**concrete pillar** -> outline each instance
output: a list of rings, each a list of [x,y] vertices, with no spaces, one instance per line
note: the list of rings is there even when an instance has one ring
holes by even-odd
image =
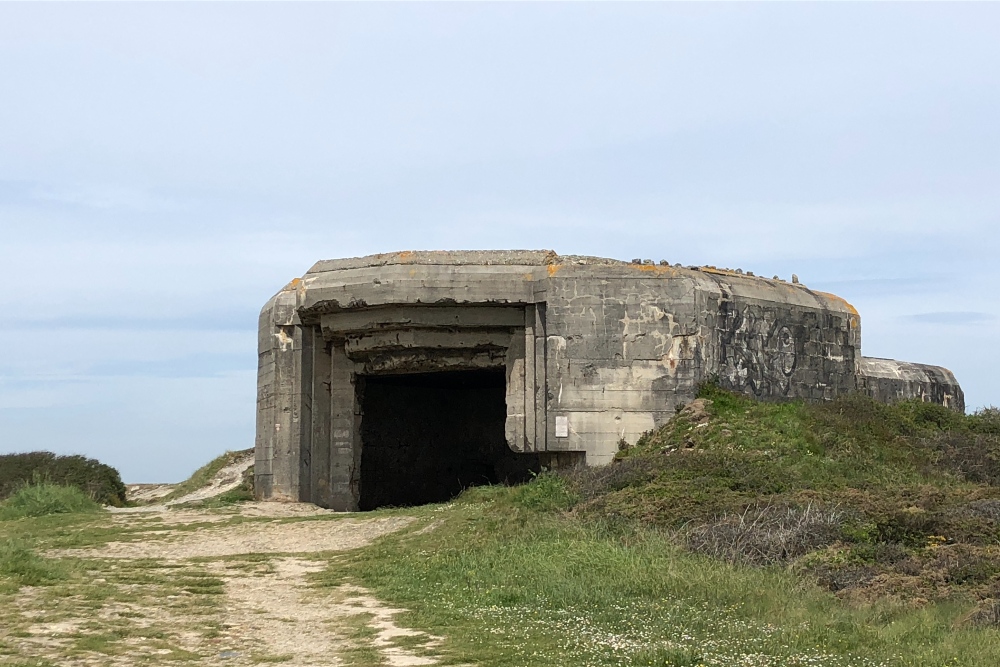
[[[511,336],[511,341],[505,353],[506,379],[506,394],[505,398],[506,406],[505,437],[508,447],[517,452],[524,451],[526,444],[526,435],[525,431],[526,419],[526,397],[529,390],[526,385],[526,378],[525,367],[526,362],[525,347],[525,336],[522,332],[518,331]]]
[[[535,332],[536,318],[534,305],[529,305],[525,307],[524,353],[524,395],[523,399],[525,420],[524,424],[525,446],[521,451],[530,452],[537,451],[536,420],[536,400],[535,402],[537,365],[536,358],[536,336]]]
[[[312,424],[309,457],[308,461],[303,460],[304,472],[300,498],[319,504],[323,498],[329,498],[329,480],[326,473],[329,469],[331,442],[330,424],[331,404],[331,381],[330,377],[332,364],[331,344],[324,340],[317,327],[313,347],[312,400]]]
[[[359,425],[360,414],[355,387],[355,365],[346,355],[343,342],[334,342],[331,352],[330,384],[331,388],[330,415],[330,448],[328,473],[329,489],[327,496],[316,501],[320,505],[340,511],[357,511],[360,494],[360,466],[361,446]]]
[[[299,501],[302,424],[302,379],[304,370],[302,366],[303,332],[296,311],[296,280],[265,304],[260,316],[258,347],[258,408],[255,450],[255,492],[258,498],[293,501]]]
[[[546,325],[545,321],[546,303],[538,303],[528,309],[528,313],[534,318],[533,335],[533,342],[534,376],[529,399],[534,405],[533,409],[535,422],[533,441],[533,451],[540,452],[547,451],[547,434],[548,430],[547,415],[547,344]]]

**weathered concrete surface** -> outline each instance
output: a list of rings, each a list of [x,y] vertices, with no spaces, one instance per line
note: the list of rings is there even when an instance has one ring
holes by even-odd
[[[961,412],[965,411],[964,393],[954,375],[948,370],[940,367],[876,358],[863,357],[859,375],[859,389],[881,401],[890,402],[914,398],[947,406]]]
[[[450,371],[449,377],[470,379],[472,372],[503,371],[506,387],[484,411],[503,416],[502,434],[484,435],[474,422],[480,409],[459,409],[448,391],[426,399],[425,431],[405,436],[417,441],[436,431],[473,442],[472,451],[488,451],[490,438],[502,437],[511,451],[532,456],[535,466],[583,460],[592,465],[609,462],[622,439],[633,443],[642,433],[665,422],[707,379],[716,378],[723,386],[764,399],[827,400],[846,392],[864,391],[884,401],[915,397],[964,409],[960,387],[946,369],[862,358],[859,313],[844,300],[800,285],[707,267],[679,267],[556,254],[546,251],[428,252],[393,253],[317,263],[300,279],[295,279],[264,306],[260,320],[256,483],[260,498],[309,501],[339,509],[355,509],[364,494],[362,484],[393,483],[369,470],[363,471],[365,443],[385,431],[365,422],[365,378]],[[415,456],[400,434],[379,436],[379,451]],[[479,466],[497,465],[495,452],[477,462],[463,461],[458,480]],[[375,411],[385,421],[394,409],[381,398]],[[434,474],[414,462],[414,475]],[[428,481],[427,487],[446,488],[449,483]],[[443,419],[454,423],[442,431],[436,424]]]

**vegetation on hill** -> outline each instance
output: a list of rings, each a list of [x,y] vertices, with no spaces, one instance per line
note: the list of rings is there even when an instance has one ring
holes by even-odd
[[[38,483],[75,487],[98,503],[115,506],[125,505],[126,490],[116,469],[93,459],[77,455],[59,456],[49,452],[31,452],[27,453],[0,455],[0,500],[9,497],[27,484]]]
[[[620,452],[617,462],[602,468],[543,474],[524,487],[475,487],[448,505],[410,509],[424,520],[410,531],[332,561],[316,583],[334,586],[353,579],[390,603],[411,610],[400,619],[408,625],[447,638],[439,651],[454,662],[496,665],[649,665],[677,667],[718,665],[900,667],[1000,664],[997,604],[1000,589],[998,464],[1000,415],[993,409],[969,417],[917,402],[888,407],[857,396],[822,405],[760,403],[709,386],[669,424]]]
[[[48,559],[42,558],[20,540],[0,538],[0,594],[15,592],[22,586],[38,586],[58,582],[65,578],[66,572],[65,567]]]
[[[848,396],[827,404],[762,403],[706,385],[698,401],[684,409],[669,424],[621,452],[609,467],[578,471],[568,477],[573,513],[588,517],[633,522],[665,529],[692,551],[733,562],[754,565],[786,564],[806,573],[840,596],[864,601],[889,596],[916,602],[967,594],[982,600],[983,616],[993,619],[1000,614],[1000,413],[993,408],[968,417],[934,404],[914,402],[888,406],[861,396]]]

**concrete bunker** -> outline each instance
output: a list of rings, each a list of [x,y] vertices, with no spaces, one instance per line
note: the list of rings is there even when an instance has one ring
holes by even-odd
[[[861,315],[844,300],[803,285],[724,269],[560,255],[550,251],[398,252],[319,262],[272,297],[260,315],[255,490],[260,499],[307,501],[342,511],[442,501],[473,484],[516,482],[542,467],[610,463],[621,440],[631,442],[670,419],[678,406],[692,399],[700,383],[715,377],[723,387],[765,400],[826,400],[854,391],[887,401],[917,398],[964,410],[963,391],[947,369],[861,356]]]

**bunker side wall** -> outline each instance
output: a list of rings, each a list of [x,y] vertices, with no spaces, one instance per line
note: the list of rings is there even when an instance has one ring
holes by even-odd
[[[827,400],[855,390],[857,386],[857,369],[860,357],[860,318],[855,309],[841,299],[791,284],[748,280],[742,276],[705,272],[711,283],[700,284],[698,297],[703,326],[714,329],[706,356],[706,375],[717,379],[722,387],[763,400],[803,399],[810,400]]]
[[[588,465],[608,463],[613,457],[621,439],[633,444],[641,434],[664,423],[675,413],[675,406],[690,399],[703,378],[703,357],[711,330],[703,325],[694,295],[697,282],[673,270],[668,275],[640,270],[636,267],[566,267],[554,271],[547,281],[546,306],[547,447],[549,451],[586,451]]]
[[[954,375],[947,368],[876,358],[862,357],[858,381],[860,390],[879,401],[890,403],[913,399],[940,404],[960,412],[965,412],[965,401],[964,394]]]
[[[303,369],[303,346],[311,341],[305,339],[296,312],[296,284],[294,280],[291,285],[280,292],[265,305],[259,317],[258,342],[258,371],[257,414],[255,448],[255,494],[260,499],[296,501],[300,499],[300,481],[304,434],[303,429],[311,426],[311,420],[303,421],[303,410],[308,411],[311,400],[303,394],[303,379],[311,380],[311,369]]]
[[[670,267],[625,265],[593,267],[558,267],[546,281],[547,450],[585,450],[589,465],[611,461],[621,439],[633,444],[644,432],[662,425],[674,414],[677,406],[692,399],[701,383],[713,377],[732,390],[771,400],[798,398],[823,400],[855,389],[860,340],[860,320],[855,310],[842,300],[792,284],[762,280],[733,273],[683,270]]]

